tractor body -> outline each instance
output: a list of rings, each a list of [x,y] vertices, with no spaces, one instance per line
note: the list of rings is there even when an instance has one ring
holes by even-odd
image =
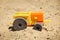
[[[37,23],[43,24],[44,22],[44,20],[43,15],[44,17],[43,12],[18,12],[13,16],[16,20],[18,18],[22,18],[26,20],[28,26],[33,25],[35,25]]]

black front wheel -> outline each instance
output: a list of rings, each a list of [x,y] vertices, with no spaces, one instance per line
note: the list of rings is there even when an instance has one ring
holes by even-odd
[[[33,28],[34,29],[40,31],[42,31],[42,26],[39,24],[35,24]]]
[[[16,30],[22,30],[26,28],[27,27],[27,23],[24,19],[20,18],[16,19],[13,23],[13,28]]]

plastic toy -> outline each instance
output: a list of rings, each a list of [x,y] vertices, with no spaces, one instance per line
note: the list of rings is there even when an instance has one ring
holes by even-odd
[[[21,30],[27,28],[27,25],[28,27],[33,27],[33,29],[35,29],[41,31],[42,30],[42,24],[44,24],[44,13],[42,11],[41,12],[18,12],[13,16],[15,19],[13,23],[13,27],[15,30]],[[33,26],[34,26],[34,27]]]

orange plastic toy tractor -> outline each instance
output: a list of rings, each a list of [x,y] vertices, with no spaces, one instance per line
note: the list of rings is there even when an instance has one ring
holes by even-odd
[[[14,22],[13,22],[13,27],[15,30],[21,30],[27,28],[27,25],[28,27],[30,26],[30,27],[33,27],[33,29],[35,29],[40,31],[42,30],[42,25],[40,25],[44,23],[44,19],[43,19],[43,12],[17,12],[13,17],[15,18]],[[33,26],[34,26],[34,27]]]

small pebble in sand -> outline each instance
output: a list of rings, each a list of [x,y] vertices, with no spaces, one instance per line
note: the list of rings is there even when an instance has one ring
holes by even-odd
[[[51,38],[47,38],[47,40],[49,39]]]
[[[47,31],[48,31],[46,27],[45,29]]]
[[[1,37],[1,33],[0,35]]]
[[[36,36],[34,36],[34,39],[36,39]]]
[[[42,7],[39,8],[42,9]]]
[[[44,27],[42,28],[47,31],[48,31],[48,29]]]
[[[56,16],[58,13],[55,13]]]

